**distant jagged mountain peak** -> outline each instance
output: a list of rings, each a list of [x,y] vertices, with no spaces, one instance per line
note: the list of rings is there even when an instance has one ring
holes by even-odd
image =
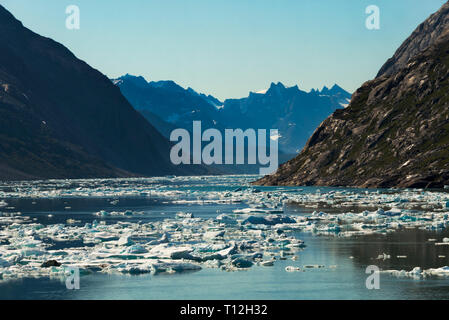
[[[274,89],[278,88],[280,89],[284,89],[286,88],[282,82],[276,82],[278,83],[272,82],[270,85],[269,89]]]
[[[272,82],[270,85],[270,86],[266,92],[265,95],[279,95],[283,92],[284,92],[286,88],[285,87],[281,82],[277,82],[277,83]]]
[[[322,94],[328,94],[330,90],[329,89],[327,86],[323,86],[322,90],[319,92]]]
[[[176,126],[191,130],[193,120],[201,120],[204,127],[213,127],[221,130],[225,128],[255,128],[280,129],[280,137],[279,142],[282,150],[288,153],[294,154],[296,150],[304,145],[307,138],[324,119],[336,109],[344,107],[348,104],[347,98],[352,96],[338,86],[333,86],[326,95],[312,94],[300,90],[297,84],[288,88],[281,82],[272,82],[267,90],[258,93],[250,92],[246,98],[236,99],[228,99],[223,102],[210,95],[206,95],[191,88],[184,89],[172,81],[152,82],[148,83],[145,88],[140,88],[134,85],[134,81],[122,81],[116,83],[134,107],[139,111],[162,132],[167,135],[167,127]],[[123,79],[133,80],[127,77]]]
[[[290,91],[303,92],[297,84],[289,87],[285,86],[282,82],[272,82],[268,88],[254,92],[250,92],[250,94],[263,95],[267,94],[271,89],[271,93],[276,92],[280,93],[281,92]],[[322,90],[314,88],[310,89],[309,93],[315,94],[332,95],[342,95],[343,97],[350,98],[352,93],[350,93],[337,84],[334,84],[330,89],[326,86],[323,86]]]
[[[295,85],[290,87],[285,86],[282,82],[272,82],[268,88],[256,91],[250,91],[248,97],[250,97],[254,95],[265,95],[280,94],[286,91],[287,90],[293,90],[298,91],[300,90],[298,86],[299,85]]]
[[[125,75],[115,79],[112,79],[112,81],[115,85],[119,85],[125,81],[129,81],[133,83],[135,85],[143,88],[147,86],[148,84],[147,80],[142,76],[135,76],[127,73]]]
[[[278,83],[272,82],[267,90],[258,92],[258,93],[267,94],[265,95],[276,94],[281,94],[287,91],[291,92],[292,91],[300,91],[300,90],[297,84],[289,87],[285,86],[282,82],[276,82]]]
[[[345,97],[350,97],[351,95],[350,93],[345,90],[337,84],[334,84],[330,89],[326,86],[322,86],[324,87],[320,90],[318,90],[312,89],[312,92],[315,92],[324,95],[341,95]]]
[[[142,76],[137,76],[128,73],[116,79],[110,79],[114,84],[120,86],[126,82],[128,84],[132,84],[138,87],[143,88],[153,87],[154,88],[161,88],[169,90],[180,91],[184,91],[185,89],[173,81],[171,80],[148,81]]]
[[[127,74],[115,79],[110,79],[114,84],[122,88],[127,85],[133,85],[142,89],[150,88],[157,89],[162,89],[167,91],[168,94],[170,92],[175,93],[181,93],[191,97],[198,97],[215,107],[219,107],[223,105],[221,101],[211,95],[206,95],[202,93],[199,93],[190,87],[186,89],[172,80],[147,81],[144,77]]]
[[[225,100],[223,108],[220,115],[223,123],[229,124],[233,123],[235,128],[256,128],[279,129],[280,135],[280,149],[288,153],[294,154],[299,149],[303,147],[308,137],[319,124],[329,115],[337,109],[347,106],[351,94],[338,87],[336,87],[326,95],[321,95],[312,91],[308,93],[299,89],[298,85],[287,87],[281,82],[272,82],[267,90],[256,92],[251,92],[247,98]]]
[[[163,88],[169,90],[181,92],[182,91],[186,91],[186,89],[185,89],[173,81],[171,80],[161,80],[159,81],[151,81],[149,84],[149,86],[151,86],[155,88]]]
[[[298,85],[296,83],[295,85],[288,88],[288,89],[292,89],[298,91],[300,90]]]
[[[207,95],[199,93],[190,87],[186,89],[171,80],[153,81],[145,83],[139,80],[139,77],[127,75],[119,78],[121,81],[112,80],[134,107],[146,117],[148,121],[154,124],[158,130],[166,135],[170,132],[167,128],[179,127],[188,129],[192,129],[192,122],[197,120],[202,121],[204,127],[211,127],[217,123],[217,112],[222,107],[223,103],[211,95]]]
[[[348,92],[342,88],[337,84],[334,84],[329,91],[331,95],[332,94],[346,94],[344,95],[348,94]]]

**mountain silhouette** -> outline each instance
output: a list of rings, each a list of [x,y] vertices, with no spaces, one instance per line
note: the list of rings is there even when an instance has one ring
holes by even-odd
[[[4,8],[0,7],[0,179],[77,178],[138,176],[143,176],[187,173],[197,170],[192,168],[180,168],[172,165],[169,159],[170,143],[139,113],[125,99],[118,88],[111,83],[108,78],[79,59],[64,46],[48,38],[43,37],[27,29]]]
[[[282,158],[286,160],[288,156],[292,157],[303,146],[315,128],[334,111],[347,105],[351,95],[336,84],[330,89],[325,87],[321,90],[313,90],[309,92],[302,91],[296,86],[288,88],[281,83],[272,83],[264,93],[250,93],[248,97],[240,99],[228,99],[222,102],[210,95],[198,93],[191,88],[185,89],[171,81],[147,82],[143,77],[127,75],[112,80],[121,90],[123,94],[137,110],[143,114],[158,130],[168,137],[173,128],[183,128],[191,131],[193,121],[202,121],[203,128],[216,128],[221,131],[227,128],[234,129],[238,128],[247,129],[279,129],[280,135],[279,141]]]

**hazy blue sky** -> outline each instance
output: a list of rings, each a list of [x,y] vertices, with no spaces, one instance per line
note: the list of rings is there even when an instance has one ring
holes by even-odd
[[[265,89],[272,82],[280,81],[287,85],[298,84],[301,89],[307,90],[337,83],[352,92],[365,81],[374,77],[380,67],[394,52],[401,43],[420,23],[446,1],[440,0],[211,0],[129,0],[125,1],[103,0],[0,0],[2,4],[29,28],[64,44],[78,56],[110,77],[116,77],[126,73],[142,75],[149,80],[174,80],[185,87],[189,86],[199,91],[212,94],[219,98],[244,97],[250,92]],[[71,31],[65,28],[65,7],[72,4],[79,5],[81,16],[81,30]],[[372,4],[379,6],[381,11],[381,29],[372,31],[365,28],[365,8]]]

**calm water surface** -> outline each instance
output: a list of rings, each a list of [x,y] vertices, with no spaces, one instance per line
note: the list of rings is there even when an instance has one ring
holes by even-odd
[[[277,261],[273,267],[254,267],[246,271],[230,272],[205,268],[198,272],[134,276],[101,274],[97,273],[81,277],[80,290],[67,290],[64,281],[46,278],[38,279],[27,278],[0,283],[0,299],[445,299],[449,298],[449,279],[428,279],[424,280],[400,279],[387,275],[381,274],[380,290],[367,290],[365,284],[367,276],[365,270],[368,265],[377,265],[383,269],[411,270],[415,265],[424,269],[441,267],[449,264],[449,246],[436,246],[427,239],[449,237],[449,231],[405,230],[386,235],[361,236],[354,238],[316,236],[298,231],[295,236],[305,241],[307,247],[298,254],[298,261]],[[69,218],[81,220],[81,224],[98,219],[92,213],[102,210],[127,210],[144,211],[144,215],[132,218],[107,217],[107,224],[123,219],[148,222],[174,217],[178,211],[192,212],[197,217],[214,217],[221,213],[230,213],[235,209],[248,207],[243,203],[208,204],[204,203],[178,204],[146,195],[145,197],[133,196],[116,197],[121,200],[115,206],[109,203],[115,198],[108,197],[14,198],[6,199],[10,208],[2,211],[20,211],[44,224],[64,223]],[[173,185],[168,182],[166,187],[184,191],[200,190],[204,192],[232,189],[244,183],[235,177],[230,185],[218,184],[212,180],[190,185],[186,182]],[[336,268],[308,269],[304,272],[285,272],[285,266],[302,266],[306,264],[332,266]],[[291,204],[285,206],[285,214],[301,215],[321,208],[310,209]],[[292,188],[290,192],[315,192],[314,188]],[[384,261],[375,259],[382,253],[390,254],[392,258]],[[408,257],[400,259],[398,255]],[[439,258],[442,254],[448,258]],[[3,190],[10,186],[2,186]],[[48,214],[54,215],[49,219]],[[51,189],[51,185],[44,188]]]

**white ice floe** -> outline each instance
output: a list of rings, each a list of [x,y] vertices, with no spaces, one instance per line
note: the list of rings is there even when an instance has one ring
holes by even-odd
[[[275,263],[271,258],[275,256],[284,259],[290,258],[279,253],[303,249],[305,243],[293,236],[293,232],[300,231],[319,236],[352,237],[371,235],[383,235],[405,229],[442,230],[449,226],[449,196],[446,191],[408,190],[368,190],[323,188],[319,190],[303,188],[272,188],[252,187],[249,183],[258,177],[252,176],[220,176],[216,177],[166,177],[122,179],[64,180],[10,182],[0,182],[0,205],[0,234],[0,273],[3,279],[31,276],[63,275],[68,265],[79,266],[85,272],[153,273],[218,268],[229,270],[245,269],[254,265],[269,266]],[[75,215],[64,224],[42,225],[8,206],[9,199],[40,199],[105,198],[108,205],[117,205],[121,199],[129,197],[161,200],[165,203],[187,204],[233,204],[233,211],[218,213],[216,218],[203,219],[186,212],[178,212],[175,218],[152,222],[134,222],[126,217],[144,216],[145,212],[101,210],[95,213],[95,221],[81,226]],[[437,269],[404,271],[390,271],[396,274],[414,275],[418,274],[435,275],[448,273],[445,267]],[[78,243],[77,247],[54,250],[52,245],[61,241]],[[285,208],[291,205],[302,208],[301,214],[287,215]],[[41,264],[50,260],[57,260],[62,266],[42,269]],[[447,239],[428,239],[439,246],[449,245]],[[214,188],[203,188],[205,183],[213,180]],[[389,258],[389,254],[383,254],[378,257],[384,261]],[[51,222],[57,219],[46,219]]]
[[[292,266],[287,266],[285,269],[285,271],[290,272],[294,272],[301,271],[301,268]]]
[[[119,216],[128,216],[143,215],[144,213],[145,212],[140,212],[128,210],[120,212],[114,211],[110,212],[103,210],[100,211],[93,214],[100,217]]]
[[[147,273],[155,274],[163,272],[168,273],[199,270],[203,268],[218,268],[226,270],[248,269],[255,265],[264,266],[274,265],[273,255],[286,256],[280,252],[294,252],[304,247],[304,242],[290,235],[290,231],[301,229],[294,219],[279,215],[263,215],[264,223],[250,219],[250,214],[230,216],[231,224],[225,224],[226,219],[205,219],[186,216],[146,223],[125,220],[107,224],[106,221],[95,221],[83,225],[77,221],[69,221],[65,224],[57,224],[45,225],[34,223],[17,213],[0,217],[12,223],[4,224],[0,231],[0,272],[2,280],[26,277],[64,277],[67,267],[79,267],[83,275],[94,272],[138,274]],[[53,249],[54,244],[64,240],[66,247],[63,249]],[[99,217],[104,217],[106,211],[100,211]],[[70,242],[79,243],[72,248]]]
[[[447,266],[437,268],[432,268],[423,270],[419,267],[414,267],[411,271],[401,270],[387,270],[381,271],[381,273],[388,274],[396,277],[403,278],[410,278],[418,280],[433,277],[442,277],[446,278],[449,277],[449,267]]]

